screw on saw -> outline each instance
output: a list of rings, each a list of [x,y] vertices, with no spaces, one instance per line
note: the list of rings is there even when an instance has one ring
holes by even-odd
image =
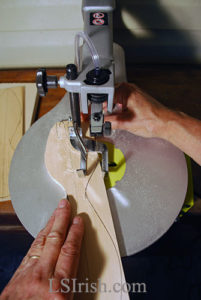
[[[101,114],[99,113],[94,113],[93,120],[98,122],[98,120],[99,122],[101,118]]]

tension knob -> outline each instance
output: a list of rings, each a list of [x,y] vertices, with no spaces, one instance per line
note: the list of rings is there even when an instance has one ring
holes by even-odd
[[[45,68],[41,68],[37,70],[36,77],[36,84],[39,96],[45,96],[47,93],[49,88],[57,88],[58,84],[58,81],[57,76],[47,76],[46,70]]]

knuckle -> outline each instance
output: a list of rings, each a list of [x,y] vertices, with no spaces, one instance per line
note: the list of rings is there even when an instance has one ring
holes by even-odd
[[[66,243],[62,246],[61,250],[61,254],[65,256],[78,256],[80,252],[80,246],[78,242],[72,241],[66,241]]]
[[[62,242],[63,240],[63,233],[62,233],[58,231],[53,231],[47,236],[48,240],[58,242]]]
[[[39,234],[37,238],[35,240],[32,246],[34,248],[40,248],[44,246],[46,240],[46,236],[43,234]]]
[[[66,267],[65,269],[65,266],[61,266],[60,269],[55,271],[55,277],[59,279],[66,278],[68,274],[68,270],[69,271]]]
[[[42,236],[44,232],[47,225],[46,226],[42,228],[39,232],[37,236],[38,238],[41,234]]]
[[[69,217],[70,213],[70,208],[66,207],[62,208],[57,208],[56,213],[55,211],[55,215],[58,219],[58,217],[63,216],[67,218]]]
[[[21,263],[21,267],[22,266],[26,265],[29,259],[28,257],[28,253],[23,259]]]

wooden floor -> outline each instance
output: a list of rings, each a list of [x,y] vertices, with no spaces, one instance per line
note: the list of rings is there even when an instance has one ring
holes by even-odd
[[[128,65],[127,68],[128,81],[133,82],[157,99],[159,101],[170,108],[182,111],[196,118],[201,119],[201,66],[193,65]],[[0,83],[15,82],[35,82],[36,69],[29,69],[25,70],[0,70]],[[39,118],[53,108],[58,103],[65,93],[63,89],[58,88],[54,90],[50,90],[47,96],[40,99],[37,116]],[[195,190],[195,194],[199,197],[201,197],[201,168],[193,163],[193,173]],[[12,213],[13,210],[10,202],[5,202],[0,204],[0,213]],[[48,75],[55,75],[60,76],[65,73],[65,69],[49,69],[47,71]]]

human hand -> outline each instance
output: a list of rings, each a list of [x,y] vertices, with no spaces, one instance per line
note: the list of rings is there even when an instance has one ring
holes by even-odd
[[[80,216],[76,216],[68,229],[70,221],[71,210],[69,202],[65,199],[62,199],[48,222],[45,228],[39,233],[21,264],[8,284],[5,288],[0,297],[0,300],[22,300],[67,300],[72,299],[72,295],[69,293],[62,293],[61,288],[61,280],[64,278],[69,280],[77,277],[76,276],[79,261],[80,251],[84,230],[84,226],[83,221]]]
[[[117,104],[113,114],[105,116],[105,121],[109,121],[112,122],[112,129],[123,129],[140,136],[147,137],[161,137],[165,138],[165,128],[171,111],[158,102],[153,98],[138,88],[135,84],[123,83],[116,88],[115,92],[114,103]]]

